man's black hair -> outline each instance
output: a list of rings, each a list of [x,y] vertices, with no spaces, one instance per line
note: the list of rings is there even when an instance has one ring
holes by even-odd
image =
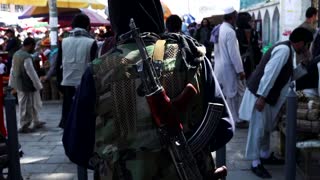
[[[23,41],[23,46],[34,45],[36,44],[35,40],[32,38],[29,37],[27,38]]]
[[[251,15],[247,12],[242,12],[238,13],[238,14],[236,23],[238,28],[245,29],[251,29],[251,27],[249,23],[252,19]]]
[[[225,16],[223,17],[225,21],[229,21],[235,16],[236,12],[235,10],[234,12],[227,14],[223,15]]]
[[[81,13],[82,14],[77,14],[73,19],[71,24],[72,28],[79,28],[88,29],[88,28],[90,25],[90,21],[89,17],[85,14]]]
[[[315,15],[317,14],[317,9],[314,7],[309,7],[306,12],[306,18],[310,18]]]
[[[177,15],[171,15],[167,18],[166,23],[166,27],[168,30],[168,32],[178,32],[180,31],[182,26],[182,22],[181,18]]]
[[[5,32],[5,34],[10,33],[15,34],[14,30],[10,29],[7,29]]]
[[[311,32],[308,30],[302,27],[297,27],[299,28],[294,29],[289,38],[289,39],[291,42],[296,43],[302,41],[305,43],[309,43],[313,41],[313,36],[312,32]]]

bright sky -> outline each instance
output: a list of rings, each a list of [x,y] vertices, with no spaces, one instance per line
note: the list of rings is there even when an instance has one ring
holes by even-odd
[[[160,0],[163,2],[167,5],[173,14],[177,14],[181,16],[188,13],[194,16],[198,22],[202,20],[202,18],[223,13],[223,9],[227,7],[233,6],[235,10],[239,10],[240,8],[240,0]]]

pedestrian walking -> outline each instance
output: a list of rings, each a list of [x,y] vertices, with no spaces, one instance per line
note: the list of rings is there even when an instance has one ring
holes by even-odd
[[[317,16],[318,10],[314,7],[309,7],[306,12],[305,15],[306,19],[305,20],[299,27],[302,27],[308,30],[309,30],[314,36],[316,32],[315,23],[317,20]]]
[[[270,173],[263,166],[267,164],[283,164],[284,161],[275,157],[274,153],[270,153],[270,134],[276,123],[276,117],[285,101],[289,89],[289,85],[292,79],[294,73],[293,64],[294,50],[296,54],[301,54],[308,51],[308,47],[313,39],[312,33],[306,29],[302,28],[296,28],[289,37],[289,41],[280,42],[272,47],[265,53],[256,69],[248,81],[244,96],[239,111],[240,118],[245,120],[250,121],[245,155],[247,159],[252,160],[251,169],[254,174],[262,178],[271,178]]]
[[[7,29],[9,30],[6,30],[5,34],[7,37],[8,38],[6,42],[5,51],[9,52],[8,53],[7,62],[7,64],[6,64],[8,71],[9,74],[12,66],[12,59],[13,55],[16,51],[20,49],[21,45],[21,41],[17,38],[15,36],[15,31],[11,29]]]
[[[204,18],[201,22],[200,27],[196,30],[195,35],[195,37],[194,37],[199,43],[203,44],[206,48],[206,57],[210,60],[211,60],[213,48],[213,44],[210,41],[210,37],[212,29],[212,27],[209,20],[206,18]]]
[[[246,79],[248,79],[254,70],[256,66],[259,62],[261,58],[261,48],[259,47],[258,40],[258,34],[255,29],[254,26],[254,22],[252,19],[251,15],[247,12],[242,12],[238,14],[237,19],[237,26],[236,33],[239,44],[239,48],[244,68],[244,71],[246,75]]]
[[[240,55],[238,43],[235,30],[234,28],[236,20],[237,14],[233,7],[229,7],[224,10],[224,22],[219,26],[216,27],[219,28],[219,32],[214,29],[218,36],[214,39],[216,39],[214,46],[214,71],[220,84],[221,84],[222,90],[227,100],[228,105],[232,114],[232,117],[235,123],[237,128],[245,128],[248,126],[246,122],[239,119],[238,111],[241,101],[245,87],[245,75],[241,57]]]
[[[19,132],[23,133],[27,133],[31,132],[35,129],[40,128],[44,126],[45,122],[40,121],[38,117],[38,112],[42,105],[40,94],[40,89],[42,89],[42,85],[38,76],[34,68],[33,61],[31,55],[33,53],[35,46],[35,40],[32,38],[26,38],[23,43],[23,47],[19,50],[13,55],[13,59],[12,68],[10,73],[9,86],[13,87],[17,92],[19,108],[20,120],[20,127]]]
[[[46,74],[42,76],[40,76],[40,81],[41,79],[42,83],[49,83],[50,85],[51,98],[52,100],[56,100],[60,98],[60,94],[59,89],[60,86],[57,81],[57,66],[58,52],[60,47],[61,49],[61,41],[59,38],[58,43],[58,47],[49,52],[49,54],[47,54],[48,58],[47,67]],[[45,39],[44,42],[50,46],[50,41],[51,40],[47,41],[49,39]],[[41,44],[43,44],[42,42]],[[60,82],[61,84],[61,81]]]
[[[57,62],[57,67],[62,69],[62,80],[61,84],[63,93],[62,117],[58,127],[64,128],[72,103],[72,99],[75,93],[76,87],[80,84],[81,78],[89,62],[96,58],[98,46],[94,39],[89,35],[90,27],[90,20],[88,16],[84,14],[79,14],[74,17],[72,24],[72,30],[70,31],[69,36],[63,39],[61,48],[58,53],[62,54],[57,56],[61,58]]]

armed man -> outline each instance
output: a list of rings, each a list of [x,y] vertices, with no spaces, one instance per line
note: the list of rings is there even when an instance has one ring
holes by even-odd
[[[173,33],[164,33],[164,20],[160,0],[109,0],[108,5],[111,24],[116,35],[117,43],[115,47],[102,56],[91,63],[82,78],[80,86],[77,90],[70,114],[64,131],[63,140],[65,151],[71,161],[81,166],[94,169],[96,173],[95,178],[106,180],[118,179],[125,180],[199,180],[216,179],[226,176],[226,167],[215,168],[211,153],[224,145],[233,137],[234,125],[229,118],[229,112],[220,88],[216,82],[210,62],[205,56],[205,48],[192,38],[184,35]]]

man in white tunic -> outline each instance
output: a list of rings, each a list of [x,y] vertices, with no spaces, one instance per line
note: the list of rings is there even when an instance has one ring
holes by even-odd
[[[294,73],[293,64],[293,50],[298,54],[303,53],[309,49],[307,48],[312,41],[312,33],[303,28],[297,28],[291,33],[289,40],[279,43],[272,47],[265,53],[256,69],[248,80],[247,85],[240,108],[239,113],[240,118],[246,120],[250,121],[246,150],[246,158],[252,161],[251,170],[258,176],[264,178],[271,178],[270,173],[264,168],[263,164],[282,164],[285,162],[277,158],[269,151],[270,138],[270,134],[275,124],[276,117],[282,105],[284,104],[291,80]]]
[[[41,107],[42,104],[39,90],[42,89],[42,85],[38,76],[34,68],[32,58],[30,54],[34,51],[35,45],[35,40],[32,38],[26,38],[23,43],[23,47],[14,54],[12,66],[10,74],[9,84],[12,88],[16,89],[18,98],[20,119],[20,127],[19,132],[24,133],[28,133],[32,131],[37,128],[41,128],[45,123],[38,120],[38,111]]]
[[[239,119],[238,114],[239,107],[243,94],[245,88],[244,83],[245,75],[243,66],[239,50],[238,42],[234,28],[234,25],[236,21],[237,12],[231,7],[225,9],[224,21],[221,25],[219,30],[218,39],[214,46],[214,72],[221,86],[234,120],[236,124],[236,127],[246,127],[246,122]]]

